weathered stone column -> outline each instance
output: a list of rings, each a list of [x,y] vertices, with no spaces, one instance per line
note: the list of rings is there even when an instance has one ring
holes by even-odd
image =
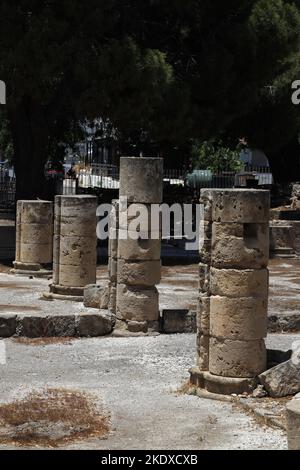
[[[55,197],[54,226],[53,259],[53,283],[50,287],[50,294],[45,294],[50,297],[61,299],[82,300],[84,287],[89,284],[94,284],[96,281],[96,264],[97,254],[96,247],[97,243],[96,230],[96,220],[97,198],[93,196],[85,195],[60,195]]]
[[[148,158],[122,157],[120,161],[119,237],[118,244],[117,285],[116,315],[119,321],[117,327],[124,327],[132,332],[145,332],[158,329],[159,311],[159,301],[158,292],[155,286],[160,282],[161,272],[160,252],[161,246],[161,227],[159,222],[151,222],[151,205],[162,203],[163,169],[163,160],[159,158]]]
[[[51,276],[52,272],[49,266],[52,264],[53,248],[53,203],[49,201],[33,200],[34,201],[18,200],[17,205],[16,230],[16,250],[13,273],[20,274],[29,274],[37,276]]]
[[[116,315],[116,299],[117,283],[118,243],[119,216],[119,201],[112,201],[112,209],[110,215],[109,242],[108,240],[108,270],[109,282],[108,286],[109,296],[108,309],[110,313]]]
[[[286,409],[287,431],[288,441],[288,446],[289,450],[300,450],[300,394],[298,394],[287,404]]]
[[[204,243],[201,249],[199,310],[198,315],[198,367],[191,370],[191,382],[214,393],[228,394],[251,391],[255,384],[257,376],[266,369],[266,350],[264,340],[267,330],[268,270],[267,270],[269,246],[269,192],[261,190],[227,190],[202,190],[201,195],[201,202],[205,204]]]

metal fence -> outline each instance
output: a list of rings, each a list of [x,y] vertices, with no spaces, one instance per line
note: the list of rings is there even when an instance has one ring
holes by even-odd
[[[14,206],[15,202],[16,186],[16,182],[15,177],[11,177],[7,171],[3,169],[0,169],[0,207],[3,208],[10,208]]]
[[[164,169],[164,183],[172,185],[187,186],[193,189],[208,188],[226,188],[254,186],[270,186],[273,182],[273,178],[269,167],[257,166],[255,167],[246,165],[242,168],[234,171],[223,168],[218,171],[206,170],[196,170],[186,171],[182,169]],[[100,164],[92,164],[91,166],[80,170],[78,176],[78,185],[83,188],[96,188],[119,189],[119,170],[117,166]]]

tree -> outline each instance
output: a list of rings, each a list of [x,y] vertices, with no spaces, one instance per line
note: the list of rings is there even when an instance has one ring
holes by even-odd
[[[233,120],[249,114],[259,100],[259,93],[263,86],[274,80],[281,71],[283,59],[293,52],[297,43],[300,26],[299,14],[293,3],[281,0],[185,0],[88,0],[84,2],[77,0],[2,0],[0,6],[0,76],[7,84],[7,108],[14,144],[14,160],[17,178],[17,198],[43,197],[45,190],[43,177],[44,165],[50,150],[64,130],[67,134],[71,122],[86,118],[102,117],[109,120],[119,131],[148,141],[181,143],[191,138],[207,139],[228,127]]]

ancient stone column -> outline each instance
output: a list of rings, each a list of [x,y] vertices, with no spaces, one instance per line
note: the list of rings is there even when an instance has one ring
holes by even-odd
[[[52,274],[51,268],[53,252],[53,203],[49,201],[35,200],[32,201],[20,200],[17,203],[16,230],[16,250],[13,273],[20,274],[29,274],[37,276],[48,276]]]
[[[109,295],[108,308],[109,312],[116,315],[116,302],[117,280],[118,244],[119,215],[119,205],[118,201],[112,201],[112,209],[110,215],[109,239],[108,244],[108,275],[109,279],[108,288]]]
[[[223,189],[225,190],[201,190],[201,201],[204,205],[204,243],[200,251],[200,287],[197,342],[198,364],[191,372],[191,382],[211,392],[224,394],[239,393],[252,390],[255,385],[257,376],[266,369],[266,350],[264,340],[267,330],[268,273],[269,231],[269,192],[261,190]]]
[[[95,196],[83,195],[60,195],[55,197],[54,226],[53,259],[53,282],[50,288],[50,293],[47,297],[62,299],[68,299],[81,301],[83,298],[83,292],[85,285],[96,283],[96,266],[97,254],[96,247],[97,243],[96,230],[96,219],[97,199]]]
[[[120,160],[119,235],[118,246],[117,283],[116,315],[119,321],[117,327],[124,327],[132,332],[145,332],[158,329],[159,311],[159,303],[158,292],[155,286],[160,282],[161,272],[160,252],[161,246],[161,229],[159,221],[151,221],[151,208],[153,204],[160,204],[162,200],[163,172],[163,160],[158,158],[148,158],[124,157]]]

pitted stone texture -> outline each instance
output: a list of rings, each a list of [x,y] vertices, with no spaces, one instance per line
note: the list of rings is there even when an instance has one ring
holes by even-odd
[[[300,394],[298,394],[287,404],[286,409],[287,430],[288,442],[288,446],[289,450],[300,450]]]
[[[97,308],[99,309],[100,307],[102,295],[103,295],[105,287],[96,284],[92,284],[84,287],[84,297],[83,302],[85,307]]]
[[[160,261],[148,261],[130,262],[120,259],[119,258],[118,265],[118,282],[122,284],[126,284],[136,286],[152,286],[159,283],[161,278],[161,265]]]
[[[126,229],[130,232],[132,231],[147,232],[151,230],[155,232],[161,232],[162,228],[162,216],[160,211],[155,208],[152,204],[131,203],[122,205],[120,203],[119,220],[119,229]]]
[[[19,243],[19,257],[18,261],[26,263],[33,263],[48,264],[52,262],[52,249],[53,251],[52,243],[44,244],[26,243],[28,244]]]
[[[263,224],[255,224],[252,236],[249,230],[250,236],[239,237],[231,236],[218,238],[215,234],[213,226],[213,233],[211,259],[213,267],[226,268],[261,269],[267,266],[269,257],[269,247],[268,236],[269,230],[267,225]]]
[[[5,338],[5,337],[9,337],[15,334],[16,326],[16,315],[6,314],[1,314],[0,317],[0,337]]]
[[[20,224],[44,224],[49,225],[53,220],[53,203],[49,201],[35,200],[19,200],[17,203],[17,217],[16,221],[17,225]]]
[[[252,223],[256,224],[261,223],[268,223],[269,219],[270,198],[269,191],[262,190],[242,189],[225,189],[219,190],[212,190],[213,205],[212,212],[212,221],[217,222],[230,223],[234,222],[245,223]]]
[[[33,264],[39,266],[38,270],[45,264],[50,264],[52,261],[52,250],[53,244],[52,240],[53,234],[53,203],[49,201],[27,201],[21,200],[17,202],[16,233],[16,263],[23,263],[22,269],[27,270],[27,264]]]
[[[210,296],[200,295],[199,298],[198,302],[197,321],[197,327],[199,332],[204,335],[208,336],[210,333],[210,301],[211,297]]]
[[[96,264],[96,237],[90,237],[60,236],[60,264],[77,266],[83,263],[92,265]]]
[[[228,377],[254,377],[262,373],[266,368],[266,348],[263,340],[246,341],[225,339],[225,340],[212,337],[210,338],[209,355],[209,370],[211,374]]]
[[[212,221],[212,205],[213,193],[211,189],[201,189],[200,196],[200,202],[203,206],[204,213],[203,215],[204,221],[211,223]]]
[[[55,215],[63,219],[77,219],[89,221],[93,220],[96,216],[96,206],[97,200],[95,196],[83,195],[60,195],[55,197]]]
[[[55,215],[53,256],[54,260],[53,267],[53,279],[54,285],[70,287],[84,287],[89,284],[94,284],[96,281],[96,218],[97,198],[93,196],[79,195],[73,195],[69,196],[55,196]]]
[[[16,331],[17,335],[24,336],[32,338],[41,337],[64,336],[75,336],[75,316],[73,315],[50,316],[45,316],[42,314],[25,314],[23,315],[17,315],[17,324]]]
[[[209,288],[210,288],[209,284],[210,276],[210,272],[209,265],[203,263],[199,263],[199,291],[203,293],[209,293]]]
[[[109,303],[109,299],[110,291],[109,286],[108,284],[103,287],[101,298],[100,301],[100,309],[107,310],[108,310]]]
[[[89,284],[94,284],[96,280],[96,265],[86,264],[76,265],[64,265],[60,264],[58,267],[55,263],[53,267],[54,272],[58,272],[59,285],[70,287],[84,287]]]
[[[140,239],[136,240],[130,239],[124,239],[126,240],[119,239],[118,246],[118,257],[127,260],[160,260],[161,250],[161,243],[160,239]]]
[[[183,333],[191,333],[196,332],[196,312],[185,309],[163,309],[161,313],[161,331],[168,334]]]
[[[143,321],[157,321],[159,316],[158,296],[158,292],[156,288],[144,289],[140,289],[135,287],[127,286],[123,284],[118,284],[117,289],[117,318],[122,320]]]
[[[243,297],[266,297],[268,289],[268,281],[269,275],[267,269],[251,269],[247,270],[227,269],[223,269],[211,268],[210,273],[210,290],[211,294],[236,298]]]
[[[124,196],[128,198],[128,202],[133,202],[149,204],[157,203],[161,203],[162,199],[163,163],[163,159],[159,158],[122,157],[120,159],[120,188],[119,192],[120,198]]]
[[[268,392],[270,396],[275,397],[282,397],[295,394],[300,392],[300,365],[293,364],[291,359],[265,371],[258,377],[261,383]]]
[[[141,332],[146,333],[148,330],[148,322],[146,321],[141,322],[135,321],[128,321],[127,323],[127,327],[128,331],[136,333],[137,332]]]
[[[291,205],[291,209],[294,210],[300,210],[300,183],[294,183],[292,187],[292,192]]]
[[[267,336],[267,299],[259,298],[232,298],[216,296],[210,297],[210,335],[219,338],[241,340],[258,340]]]
[[[201,371],[208,371],[209,369],[209,345],[210,339],[209,341],[209,336],[199,335],[197,337],[197,341],[198,361],[198,365]]]
[[[115,322],[115,317],[111,314],[106,311],[101,311],[98,313],[83,313],[79,315],[76,319],[76,329],[79,336],[85,336],[93,337],[106,335],[112,332]]]
[[[31,244],[33,243],[39,245],[44,245],[51,244],[51,240],[53,235],[53,224],[51,222],[47,224],[35,224],[21,223],[16,226],[16,240],[24,244]]]
[[[117,282],[118,261],[116,258],[109,257],[108,262],[108,270],[109,278],[111,282]]]
[[[108,309],[110,313],[116,314],[116,305],[117,289],[115,284],[111,284],[109,287],[109,294]]]

